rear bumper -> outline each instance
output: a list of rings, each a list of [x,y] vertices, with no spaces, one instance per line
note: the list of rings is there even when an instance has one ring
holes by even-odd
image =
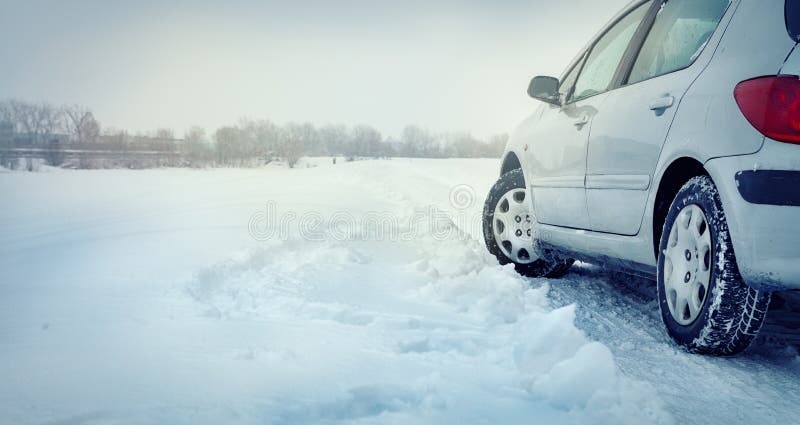
[[[800,146],[785,144],[767,140],[760,152],[750,155],[712,159],[706,163],[706,168],[719,189],[740,271],[746,282],[755,288],[769,290],[800,289]]]
[[[740,194],[748,203],[763,205],[788,206],[800,206],[800,171],[786,170],[763,170],[755,171],[749,170],[737,172],[735,179]]]

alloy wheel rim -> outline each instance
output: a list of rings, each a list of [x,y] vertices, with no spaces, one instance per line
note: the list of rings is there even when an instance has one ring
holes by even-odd
[[[711,233],[706,216],[699,206],[693,204],[687,206],[680,211],[672,227],[664,254],[664,266],[663,275],[665,294],[669,310],[674,320],[681,325],[688,326],[697,320],[707,297],[710,282],[712,254]]]
[[[533,239],[532,234],[532,216],[527,198],[527,193],[525,189],[513,189],[501,197],[495,208],[493,219],[493,233],[501,252],[513,262],[519,264],[530,264],[539,259],[532,252]]]

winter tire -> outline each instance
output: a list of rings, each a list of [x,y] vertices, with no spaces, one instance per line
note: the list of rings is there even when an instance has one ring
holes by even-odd
[[[501,177],[491,190],[484,206],[483,225],[485,243],[490,253],[496,257],[501,264],[513,263],[517,272],[525,277],[544,277],[555,278],[564,276],[574,261],[555,258],[540,258],[533,252],[532,225],[534,219],[531,209],[531,205],[525,186],[522,170],[518,169],[507,173]]]
[[[707,175],[692,179],[682,187],[671,206],[662,232],[659,253],[657,285],[660,311],[669,336],[678,344],[695,353],[725,356],[739,353],[748,347],[762,326],[770,300],[770,294],[750,288],[740,276],[726,219],[716,186]]]

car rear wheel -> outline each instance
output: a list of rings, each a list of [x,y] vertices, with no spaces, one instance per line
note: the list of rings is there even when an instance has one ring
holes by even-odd
[[[743,280],[739,272],[726,220],[717,189],[710,177],[702,176],[691,179],[679,192],[670,208],[661,236],[658,266],[658,296],[661,315],[670,336],[675,342],[692,352],[715,355],[734,355],[746,349],[755,337],[764,321],[771,294],[750,288]]]
[[[484,238],[489,252],[495,256],[501,264],[513,263],[517,272],[528,277],[560,277],[566,273],[574,261],[553,256],[547,259],[538,257],[533,251],[533,224],[534,218],[522,171],[518,169],[505,174],[498,181],[491,190],[484,206],[483,222]]]

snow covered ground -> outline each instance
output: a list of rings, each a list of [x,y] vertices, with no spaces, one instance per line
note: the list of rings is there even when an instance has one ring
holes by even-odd
[[[648,282],[581,264],[562,280],[524,279],[498,264],[484,250],[479,227],[482,202],[497,174],[497,160],[390,160],[332,164],[326,158],[304,162],[313,168],[238,170],[63,171],[0,174],[0,424],[98,424],[485,423],[490,424],[793,423],[800,405],[800,362],[792,350],[763,345],[734,360],[690,356],[673,347],[662,330]]]

